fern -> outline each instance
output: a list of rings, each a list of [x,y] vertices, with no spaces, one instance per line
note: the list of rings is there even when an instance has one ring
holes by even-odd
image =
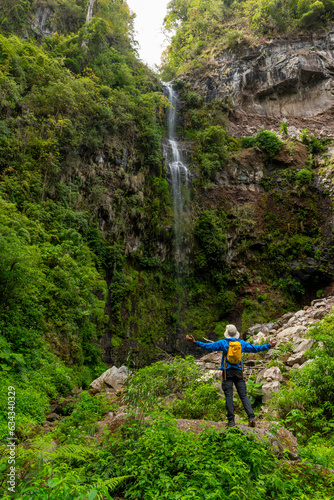
[[[102,500],[106,491],[109,490],[109,492],[113,492],[121,484],[127,480],[134,477],[136,477],[132,475],[126,475],[128,476],[123,476],[111,478],[103,481],[98,481],[92,485],[92,491],[95,490],[100,490],[100,493],[96,496],[97,500]]]
[[[95,451],[88,447],[89,446],[70,444],[72,445],[66,445],[59,448],[54,452],[54,458],[62,458],[72,460],[85,460],[88,455],[92,455]]]

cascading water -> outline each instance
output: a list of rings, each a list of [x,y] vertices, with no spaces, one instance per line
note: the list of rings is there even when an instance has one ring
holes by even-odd
[[[184,256],[182,250],[184,215],[184,210],[189,198],[189,191],[191,175],[188,169],[184,162],[183,157],[182,150],[178,141],[176,132],[178,107],[179,101],[176,93],[173,88],[172,82],[164,83],[164,86],[167,97],[172,106],[168,109],[168,137],[167,144],[164,145],[164,154],[170,175],[173,195],[174,220],[175,236],[175,258],[177,265],[184,260]]]

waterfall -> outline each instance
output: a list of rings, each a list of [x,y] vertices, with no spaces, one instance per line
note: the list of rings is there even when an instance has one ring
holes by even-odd
[[[184,216],[184,210],[189,199],[189,191],[191,175],[188,169],[184,162],[182,150],[178,141],[176,132],[179,101],[177,95],[173,88],[172,82],[164,83],[165,93],[172,106],[168,110],[168,135],[167,144],[164,145],[164,155],[170,175],[173,195],[174,222],[175,236],[175,259],[178,267],[179,263],[184,261],[184,253],[182,247]]]

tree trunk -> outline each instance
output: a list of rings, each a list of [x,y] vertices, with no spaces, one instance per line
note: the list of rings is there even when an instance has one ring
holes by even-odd
[[[86,19],[86,23],[89,23],[91,20],[93,16],[93,8],[95,1],[96,0],[90,0],[88,6]]]

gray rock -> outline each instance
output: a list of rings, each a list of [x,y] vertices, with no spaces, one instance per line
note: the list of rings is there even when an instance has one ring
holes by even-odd
[[[205,369],[208,370],[215,370],[216,366],[216,364],[214,363],[205,363]]]
[[[262,369],[258,374],[256,379],[256,383],[258,383],[263,379],[263,375],[266,370],[266,368]]]
[[[311,304],[312,308],[314,306],[318,307],[327,305],[326,304],[326,301],[325,303],[324,299],[316,299],[312,301]]]
[[[305,362],[304,353],[304,351],[293,354],[287,361],[287,365],[290,366],[294,366],[292,365],[297,364],[299,365]]]
[[[115,366],[112,367],[107,370],[90,384],[90,386],[91,388],[96,390],[99,391],[103,388],[103,385],[104,379],[113,373],[117,370],[117,367]]]
[[[279,382],[283,380],[283,376],[279,367],[275,366],[273,367],[267,368],[263,374],[263,378],[267,380],[268,382],[271,381],[279,381]]]
[[[254,341],[254,344],[261,344],[259,343],[263,340],[267,340],[267,335],[265,333],[261,332],[260,332],[255,336],[253,337]]]
[[[261,330],[261,326],[263,325],[260,324],[256,324],[254,325],[248,329],[246,333],[249,335],[253,335],[256,333],[254,332],[259,332]]]
[[[131,373],[127,367],[123,366],[118,369],[115,365],[107,370],[99,377],[93,381],[90,385],[91,388],[100,391],[105,387],[105,384],[110,387],[116,391],[123,387],[125,381]]]
[[[328,313],[328,311],[324,309],[317,311],[314,313],[314,319],[319,320],[323,319]]]
[[[295,316],[295,318],[299,319],[303,316],[305,315],[305,311],[304,310],[300,310],[296,312],[294,316]]]
[[[104,379],[104,383],[117,391],[120,390],[131,373],[126,366],[121,366],[120,368],[115,370],[106,377]]]
[[[272,397],[272,395],[280,390],[280,386],[281,386],[280,382],[276,380],[277,381],[265,382],[267,383],[263,384],[262,389],[263,394],[262,401],[263,403],[267,401]]]
[[[310,348],[314,344],[314,340],[312,339],[303,339],[294,350],[293,352],[295,353],[304,352]]]
[[[301,369],[310,364],[315,360],[313,359],[308,359],[306,362],[301,365],[298,366],[298,369]]]
[[[294,335],[303,331],[303,327],[300,325],[296,326],[293,326],[285,329],[278,333],[277,338],[280,339],[290,337],[293,335]]]

